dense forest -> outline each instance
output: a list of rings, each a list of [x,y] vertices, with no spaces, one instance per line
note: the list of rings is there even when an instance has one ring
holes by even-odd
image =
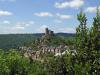
[[[43,61],[35,60],[34,61],[31,57],[27,58],[22,55],[17,49],[10,49],[9,51],[5,52],[4,50],[0,50],[0,75],[100,75],[100,12],[98,8],[97,7],[97,12],[95,17],[93,19],[92,27],[90,28],[87,27],[87,21],[88,21],[86,16],[84,12],[82,10],[77,16],[77,20],[79,21],[79,25],[76,29],[76,36],[73,37],[75,38],[63,38],[65,39],[69,39],[66,41],[64,39],[65,43],[66,45],[70,46],[74,46],[75,49],[77,53],[73,55],[71,52],[67,53],[67,52],[63,55],[58,56],[54,56],[52,53],[48,53],[44,55],[43,56]],[[23,38],[21,34],[19,39],[17,34],[16,36],[15,34],[16,39],[15,41],[17,46],[19,41],[21,39],[23,39],[25,43],[26,42],[31,40],[32,41],[31,39],[35,38],[37,38],[31,35],[23,35]],[[48,44],[52,44],[52,45],[60,43],[63,39],[62,37],[58,38],[56,37],[51,39],[54,39],[52,40],[49,39],[49,40],[50,41],[46,40],[51,43]],[[6,42],[10,43],[12,42],[8,39],[4,39],[5,38],[0,37],[2,40],[3,42],[1,42],[1,40],[0,41],[0,45],[4,42],[4,41]],[[10,38],[13,35],[9,35]],[[29,44],[28,42],[28,45],[31,45],[31,43]],[[6,38],[8,38],[7,36]],[[29,39],[27,39],[28,37]],[[59,42],[57,41],[61,41]],[[12,44],[14,44],[13,42]]]
[[[26,44],[34,42],[36,39],[40,39],[44,34],[45,33],[39,33],[35,34],[0,34],[0,49],[8,50],[11,49],[15,49],[19,47],[24,46]],[[68,39],[76,37],[75,36],[75,34],[67,33],[56,33],[55,36],[57,37],[61,37],[66,39],[67,36]]]

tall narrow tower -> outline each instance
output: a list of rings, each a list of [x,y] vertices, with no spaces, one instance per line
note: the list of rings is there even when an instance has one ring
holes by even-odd
[[[49,35],[49,31],[48,28],[45,28],[45,35]]]

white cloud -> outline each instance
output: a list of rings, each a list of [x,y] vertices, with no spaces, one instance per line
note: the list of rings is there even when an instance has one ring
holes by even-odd
[[[51,16],[56,17],[57,17],[61,19],[69,19],[73,17],[71,15],[67,15],[58,13],[54,14],[47,12],[42,12],[40,13],[34,13],[34,15],[41,17],[53,17]],[[55,22],[58,22],[58,21],[59,20],[55,20]],[[62,22],[60,21],[59,21],[60,24]]]
[[[78,8],[84,4],[84,0],[73,0],[69,1],[68,3],[68,1],[60,3],[58,2],[55,3],[55,7],[58,8],[68,8],[69,7],[74,8]]]
[[[8,25],[1,25],[0,28],[1,28],[0,31],[1,29],[0,33],[3,34],[10,34],[8,33],[13,34],[22,33],[26,33],[30,31],[26,31],[31,27],[32,27],[33,24],[34,26],[33,22],[36,23],[33,21],[28,21],[18,22],[14,22],[8,21],[11,23]],[[1,23],[6,22],[9,20],[4,20],[6,21],[2,21]],[[34,31],[34,30],[33,29],[33,31]]]
[[[73,28],[60,28],[56,31],[58,32],[69,33],[75,33],[77,31]]]
[[[36,32],[43,33],[45,32],[45,28],[49,28],[48,27],[47,25],[44,25],[40,26],[37,30],[36,28]]]
[[[25,27],[16,25],[17,26],[13,27],[14,30],[19,29],[17,30],[21,30],[25,29]]]
[[[11,2],[15,2],[17,0],[0,0],[0,2],[8,2],[6,1]]]
[[[7,1],[15,2],[17,0],[9,0]]]
[[[53,21],[57,23],[62,23],[62,21],[57,19]]]
[[[55,15],[61,19],[69,19],[73,16],[70,15],[66,15],[58,13]]]
[[[12,30],[21,30],[25,29],[26,25],[23,24],[25,23],[16,23],[18,24],[14,24],[16,25],[12,27]]]
[[[98,7],[87,7],[85,11],[86,12],[92,13],[96,12],[97,8]],[[100,11],[100,7],[99,5],[99,9]]]
[[[41,17],[52,17],[54,15],[49,12],[41,12],[39,13],[34,13],[34,15]]]
[[[6,20],[4,20],[3,23],[6,24],[10,24],[10,21]]]
[[[9,16],[13,15],[13,13],[8,11],[4,11],[0,10],[0,16]]]
[[[28,27],[34,24],[34,22],[32,21],[28,21],[30,22],[25,23],[27,22],[18,22],[15,24],[16,25],[11,28],[14,30],[23,30]]]

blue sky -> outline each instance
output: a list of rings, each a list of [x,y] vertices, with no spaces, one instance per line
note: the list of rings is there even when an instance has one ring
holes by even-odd
[[[82,10],[86,13],[88,20],[88,27],[90,27],[91,26],[93,17],[95,16],[96,8],[98,5],[100,8],[100,0],[0,0],[0,34],[4,34],[19,33],[39,33],[44,32],[44,28],[48,27],[50,29],[56,32],[56,33],[58,32],[75,33],[75,29],[79,24],[78,20],[77,22],[77,18],[76,16],[78,12],[79,14],[80,9],[84,9]]]

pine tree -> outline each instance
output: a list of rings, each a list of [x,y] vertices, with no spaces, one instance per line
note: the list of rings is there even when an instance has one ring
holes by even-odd
[[[93,22],[92,35],[92,49],[95,50],[100,50],[100,14],[99,7],[97,7],[97,13],[95,18],[94,16]]]
[[[87,28],[86,24],[87,20],[85,14],[81,11],[77,16],[77,18],[80,23],[80,24],[76,30],[76,39],[77,45],[76,43],[77,46],[76,47],[81,49],[85,49],[87,46]]]

